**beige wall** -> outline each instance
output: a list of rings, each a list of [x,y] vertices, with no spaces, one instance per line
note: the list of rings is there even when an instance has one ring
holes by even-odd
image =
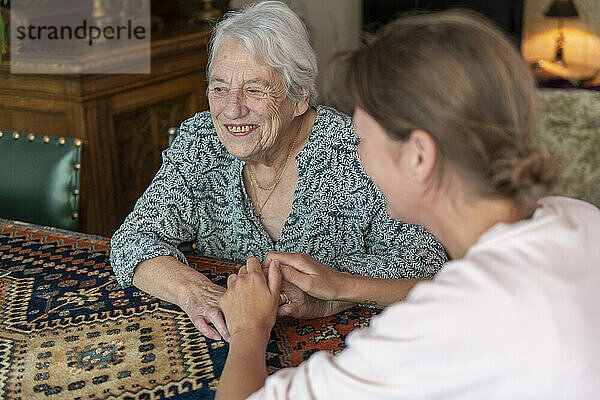
[[[309,29],[313,46],[319,58],[319,65],[320,69],[319,80],[320,104],[331,104],[323,91],[325,71],[328,61],[338,51],[356,48],[360,43],[362,15],[362,0],[296,0],[304,5],[304,14],[301,15]]]
[[[565,43],[564,50],[564,58],[568,65],[580,65],[591,66],[600,68],[600,0],[573,0],[580,16],[576,18],[569,18],[564,20]],[[554,58],[557,23],[555,18],[544,17],[546,12],[553,0],[525,0],[523,31],[522,51],[525,59],[530,62],[536,61],[540,59],[550,60]],[[600,77],[595,81],[600,84]]]

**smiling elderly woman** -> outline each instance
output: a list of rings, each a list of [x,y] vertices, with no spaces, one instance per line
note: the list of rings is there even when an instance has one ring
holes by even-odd
[[[330,108],[316,105],[317,60],[301,20],[284,3],[269,1],[250,6],[240,12],[232,13],[216,26],[212,40],[207,74],[210,111],[199,113],[182,124],[176,139],[163,156],[163,166],[111,241],[111,262],[118,280],[125,287],[132,285],[181,307],[201,332],[214,339],[229,336],[217,301],[225,290],[186,265],[186,259],[177,247],[181,242],[194,241],[201,255],[244,262],[251,256],[263,258],[270,252],[305,252],[304,261],[318,261],[339,270],[391,280],[390,296],[401,299],[415,280],[394,278],[428,278],[434,275],[445,260],[445,251],[432,235],[420,227],[394,221],[387,216],[384,199],[364,171],[357,156],[358,141],[349,117]],[[330,314],[349,306],[344,302],[323,302],[316,310],[312,300],[304,309],[287,308],[290,315],[308,317]]]

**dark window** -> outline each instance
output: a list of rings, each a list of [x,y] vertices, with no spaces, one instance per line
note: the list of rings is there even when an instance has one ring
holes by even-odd
[[[376,32],[379,28],[407,11],[439,11],[454,8],[468,8],[482,13],[491,19],[510,36],[515,44],[520,47],[522,28],[523,0],[402,0],[363,0],[363,30],[372,33]]]

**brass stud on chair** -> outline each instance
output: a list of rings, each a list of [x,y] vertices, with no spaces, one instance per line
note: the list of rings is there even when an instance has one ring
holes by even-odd
[[[79,170],[81,168],[81,164],[79,163],[75,163],[73,166],[73,167],[75,170]]]
[[[35,138],[35,135],[31,133],[29,134],[28,135],[28,140],[29,142],[33,142]]]
[[[72,192],[74,196],[80,195],[79,194],[79,189],[73,189],[73,190]]]
[[[2,138],[4,133],[1,131],[0,132],[0,138]]]
[[[66,141],[64,137],[59,137],[58,141],[59,145],[64,145]]]
[[[74,142],[74,145],[77,147],[81,146],[82,143],[80,139],[76,139]]]
[[[14,132],[12,137],[13,137],[14,140],[18,140],[20,136],[21,135],[17,132]]]
[[[73,212],[71,216],[72,216],[73,219],[77,219],[78,218],[78,214],[77,212]]]
[[[50,140],[49,136],[45,135],[42,140],[43,140],[43,143],[47,143],[46,144],[50,142]]]

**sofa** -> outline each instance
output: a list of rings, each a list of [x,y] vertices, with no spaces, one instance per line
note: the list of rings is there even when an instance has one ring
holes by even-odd
[[[576,89],[539,89],[539,107],[536,127],[538,136],[563,168],[563,173],[555,194],[577,198],[585,200],[600,207],[600,91]]]

